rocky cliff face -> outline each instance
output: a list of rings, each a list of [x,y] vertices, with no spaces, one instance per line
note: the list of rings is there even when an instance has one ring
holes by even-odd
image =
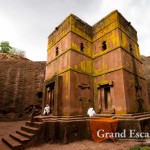
[[[45,66],[46,62],[34,62],[27,59],[19,56],[15,56],[7,54],[6,55],[2,54],[4,56],[0,55],[0,120],[16,120],[21,119],[25,117],[25,109],[31,105],[38,101],[37,95],[36,97],[37,92],[43,91],[43,84],[45,73]]]
[[[26,60],[30,61],[30,60],[24,57],[17,55],[6,53],[1,53],[0,51],[0,61],[15,61]]]
[[[150,56],[146,57],[142,56],[143,68],[144,76],[147,82],[147,86],[149,98],[149,103],[150,101]]]

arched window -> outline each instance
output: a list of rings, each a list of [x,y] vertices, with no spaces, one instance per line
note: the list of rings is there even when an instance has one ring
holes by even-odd
[[[55,50],[56,56],[60,53],[58,51],[58,47],[56,47],[56,52]]]
[[[80,49],[83,53],[84,48],[84,44],[82,43],[80,43]]]
[[[107,48],[106,41],[103,41],[102,44],[102,50],[106,50]]]
[[[133,49],[131,43],[129,46],[130,53],[133,54]]]

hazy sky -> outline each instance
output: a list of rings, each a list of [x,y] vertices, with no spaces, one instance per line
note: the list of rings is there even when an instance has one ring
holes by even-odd
[[[121,14],[134,26],[138,33],[138,41],[140,48],[141,54],[148,56],[150,56],[150,50],[149,46],[150,40],[150,0],[0,0],[0,41],[9,41],[11,46],[24,50],[26,53],[26,57],[32,60],[37,61],[42,60],[46,60],[47,44],[47,38],[50,33],[71,13],[76,15],[83,20],[89,24],[92,25],[104,17],[113,10],[118,9]]]

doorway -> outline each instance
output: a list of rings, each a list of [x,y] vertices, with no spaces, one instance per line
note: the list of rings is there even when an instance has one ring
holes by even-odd
[[[50,114],[53,114],[54,110],[54,106],[55,92],[55,82],[53,82],[49,84],[46,86],[46,94],[47,92],[46,99],[46,104],[49,104],[50,108]]]
[[[101,85],[98,89],[98,105],[99,113],[110,113],[112,109],[112,86],[108,85],[110,84],[104,84],[106,85]]]
[[[108,86],[104,88],[104,105],[106,110],[110,108],[111,108],[111,99],[110,90],[110,86]]]

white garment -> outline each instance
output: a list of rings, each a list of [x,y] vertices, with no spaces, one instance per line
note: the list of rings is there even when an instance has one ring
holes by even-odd
[[[47,105],[46,106],[44,109],[43,115],[48,115],[50,112],[50,107],[51,106]]]
[[[93,117],[96,113],[93,108],[89,108],[87,112],[87,114],[90,116],[88,117]]]

